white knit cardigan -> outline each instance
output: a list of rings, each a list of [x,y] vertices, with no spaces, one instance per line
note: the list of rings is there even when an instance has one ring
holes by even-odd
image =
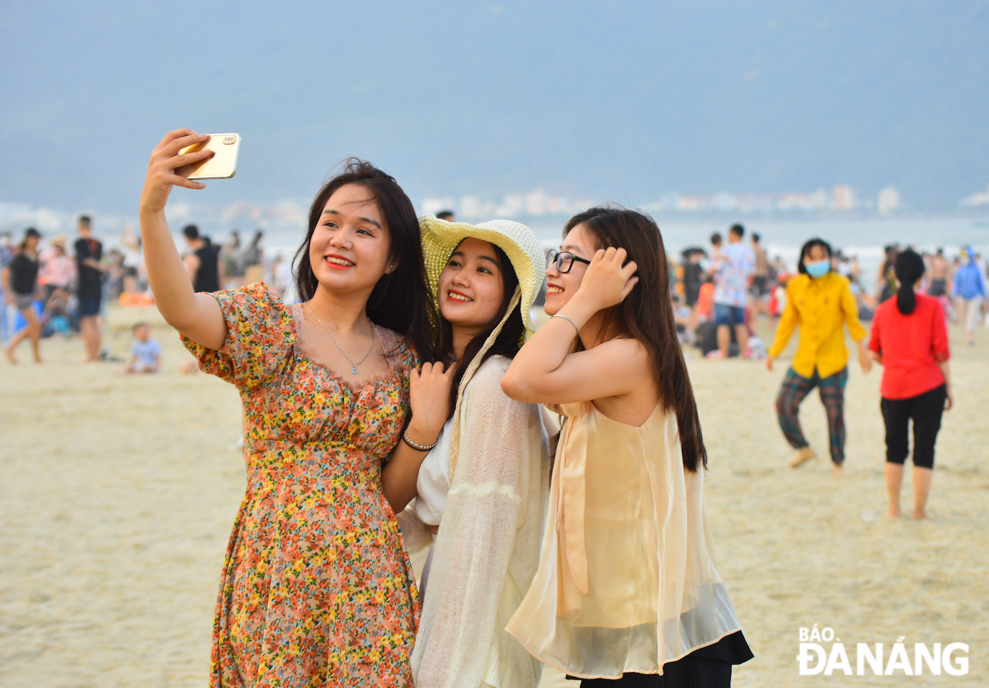
[[[500,382],[511,361],[501,356],[492,356],[481,366],[464,390],[460,420],[459,453],[434,549],[426,597],[411,662],[417,688],[472,688],[491,685],[500,688],[535,688],[540,681],[541,665],[504,628],[521,602],[537,569],[548,495],[550,465],[547,436],[538,405],[512,401],[501,391]],[[433,537],[410,506],[398,518],[418,575]]]

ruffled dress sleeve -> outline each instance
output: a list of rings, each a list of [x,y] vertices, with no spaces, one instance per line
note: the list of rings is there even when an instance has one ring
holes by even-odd
[[[287,306],[281,302],[275,293],[267,289],[263,283],[256,283],[234,290],[222,291],[212,294],[220,306],[228,331],[222,347],[215,351],[181,335],[182,343],[198,360],[202,370],[233,384],[239,389],[244,390],[259,386],[285,365],[292,351],[296,338],[292,316]]]

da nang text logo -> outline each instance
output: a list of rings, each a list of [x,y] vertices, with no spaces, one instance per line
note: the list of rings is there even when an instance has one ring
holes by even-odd
[[[800,627],[799,632],[799,651],[797,658],[800,676],[822,674],[828,676],[836,674],[848,676],[881,675],[920,676],[925,674],[959,676],[967,675],[969,670],[969,646],[965,643],[912,643],[912,648],[905,641],[906,637],[899,637],[890,647],[880,643],[857,643],[846,650],[846,646],[829,626],[819,630],[815,623],[812,628]]]

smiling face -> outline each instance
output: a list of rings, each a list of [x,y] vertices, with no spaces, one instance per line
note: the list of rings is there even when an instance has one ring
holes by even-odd
[[[464,331],[472,335],[480,332],[499,316],[505,294],[501,267],[494,247],[488,242],[469,237],[459,244],[440,275],[438,285],[439,304],[442,317],[453,325],[454,329]]]
[[[310,263],[320,287],[336,292],[370,292],[381,277],[397,268],[397,261],[390,258],[391,243],[386,222],[370,193],[358,184],[347,184],[336,190],[327,201],[312,235],[309,250]]]
[[[547,279],[547,290],[544,311],[551,316],[557,313],[572,297],[580,286],[588,265],[577,261],[573,261],[570,271],[564,274],[559,273],[555,263],[550,265],[545,272]],[[588,230],[582,225],[577,225],[565,237],[560,250],[569,252],[578,257],[587,260],[591,260],[598,247],[596,241]]]

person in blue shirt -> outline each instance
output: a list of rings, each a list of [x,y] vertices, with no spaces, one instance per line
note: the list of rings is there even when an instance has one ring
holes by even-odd
[[[963,250],[962,258],[963,264],[955,273],[952,294],[955,299],[958,317],[964,324],[969,345],[974,345],[975,329],[980,318],[982,305],[987,297],[986,282],[981,268],[975,260],[975,255],[970,245]]]
[[[133,329],[135,339],[131,348],[130,358],[124,369],[124,373],[155,373],[159,371],[160,367],[161,348],[158,342],[150,338],[149,327],[144,323],[136,323]]]

